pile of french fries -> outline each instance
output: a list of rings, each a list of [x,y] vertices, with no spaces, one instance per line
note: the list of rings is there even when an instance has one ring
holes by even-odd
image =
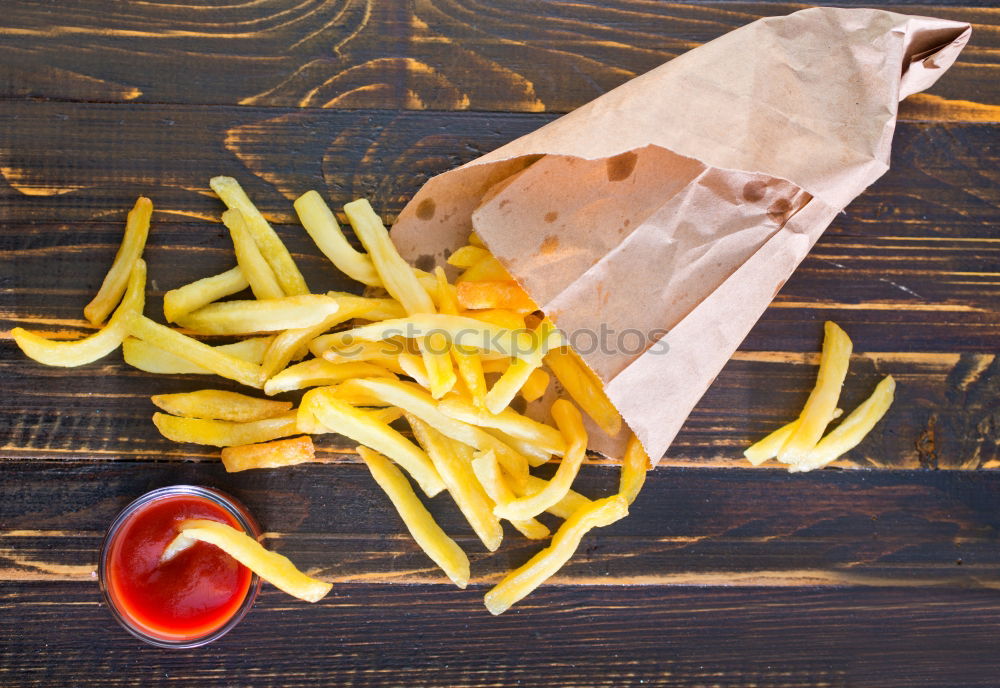
[[[434,521],[410,482],[429,498],[447,491],[487,550],[494,551],[502,544],[504,519],[527,538],[546,539],[552,533],[537,517],[545,511],[563,520],[547,547],[505,577],[484,598],[489,611],[499,615],[549,578],[572,556],[587,531],[622,519],[642,486],[650,461],[637,439],[630,435],[617,494],[593,501],[571,489],[589,446],[582,413],[611,436],[623,431],[622,419],[603,391],[602,384],[567,345],[563,336],[475,235],[447,261],[462,272],[452,283],[439,266],[432,274],[410,266],[396,250],[383,223],[365,199],[348,203],[343,209],[365,251],[354,250],[321,195],[311,190],[293,203],[305,230],[335,267],[367,288],[368,297],[343,292],[311,293],[287,248],[234,178],[215,177],[210,185],[228,208],[221,217],[233,240],[235,267],[167,292],[163,301],[164,319],[184,329],[163,325],[143,315],[147,268],[141,257],[149,231],[152,203],[141,197],[129,214],[123,241],[97,296],[85,309],[85,316],[99,331],[81,340],[57,343],[16,327],[12,337],[28,356],[47,365],[76,366],[95,361],[122,345],[124,361],[141,370],[163,374],[215,374],[271,395],[305,390],[298,404],[215,389],[153,396],[155,427],[170,440],[222,447],[221,458],[228,471],[283,467],[315,460],[313,436],[336,432],[360,444],[357,451],[419,545],[457,586],[464,588],[470,580],[469,556]],[[298,578],[268,552],[250,552],[246,542],[211,525],[196,523],[179,536],[169,553],[200,537],[255,565],[257,573],[297,596],[314,601],[330,589],[319,581]],[[514,409],[544,396],[554,375],[562,392],[549,409],[553,424],[539,422]],[[560,459],[552,479],[538,478],[529,469]],[[236,342],[212,347],[191,335],[240,337]],[[408,424],[412,438],[390,425],[402,416]],[[226,299],[249,289],[254,298]]]
[[[27,356],[47,365],[79,367],[122,347],[125,362],[139,369],[158,374],[215,374],[272,395],[303,390],[299,404],[215,389],[153,396],[155,427],[170,440],[222,447],[221,460],[228,471],[285,467],[315,460],[313,436],[336,432],[358,443],[357,452],[395,507],[415,541],[455,584],[464,589],[470,580],[469,556],[434,521],[410,481],[428,498],[448,492],[487,551],[500,548],[504,520],[528,539],[551,539],[550,545],[507,575],[484,598],[490,613],[501,614],[552,576],[571,558],[587,531],[621,520],[640,490],[651,462],[637,439],[629,433],[617,494],[593,501],[571,489],[589,445],[581,411],[612,437],[623,431],[622,419],[603,391],[600,381],[567,345],[561,333],[474,234],[447,261],[462,272],[453,284],[439,266],[432,274],[410,266],[396,250],[384,225],[365,199],[348,203],[343,210],[366,252],[353,249],[321,195],[311,190],[293,203],[305,230],[335,267],[368,288],[369,296],[338,292],[312,294],[287,249],[235,179],[216,176],[210,185],[228,208],[221,217],[233,240],[236,266],[165,293],[164,318],[185,331],[157,323],[144,315],[146,268],[141,256],[149,233],[152,203],[141,197],[129,214],[122,244],[99,291],[83,313],[99,331],[78,341],[55,342],[16,327],[11,335]],[[890,375],[880,382],[872,395],[823,438],[826,425],[841,414],[837,404],[851,354],[851,340],[835,323],[827,323],[817,383],[800,416],[749,448],[744,455],[756,465],[775,457],[796,472],[823,467],[857,445],[889,409],[896,384]],[[320,599],[331,587],[296,570],[286,558],[252,545],[242,533],[203,521],[187,523],[163,556],[170,556],[198,539],[217,545],[282,589],[310,602]],[[553,425],[525,416],[514,407],[543,398],[554,375],[562,391],[549,410]],[[241,337],[231,344],[211,346],[188,334]],[[529,469],[560,459],[552,479],[538,478]],[[546,512],[564,521],[554,534],[536,517]],[[402,417],[408,423],[412,440],[390,424]],[[249,289],[254,299],[222,300]]]

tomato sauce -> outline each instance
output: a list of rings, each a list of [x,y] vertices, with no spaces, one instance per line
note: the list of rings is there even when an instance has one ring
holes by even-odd
[[[198,541],[163,564],[159,561],[165,548],[177,534],[177,524],[186,519],[199,518],[222,522],[243,531],[241,524],[221,506],[203,497],[188,495],[174,495],[156,499],[140,507],[124,521],[109,546],[106,586],[120,614],[136,627],[151,635],[171,640],[182,640],[206,635],[222,627],[239,610],[249,591],[252,575],[250,571],[213,545]]]

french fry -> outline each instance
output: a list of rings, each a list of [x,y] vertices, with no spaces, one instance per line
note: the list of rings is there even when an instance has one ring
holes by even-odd
[[[236,180],[229,177],[220,176],[210,179],[210,186],[228,208],[240,210],[246,222],[246,226],[259,250],[273,270],[274,274],[286,295],[292,296],[309,294],[309,290],[302,276],[287,249],[273,229],[254,205]]]
[[[490,255],[478,262],[463,272],[456,281],[456,285],[466,281],[472,282],[483,281],[507,281],[512,280],[512,277],[495,256]]]
[[[468,239],[469,245],[482,248],[486,248],[485,244],[479,236],[474,232],[470,232]]]
[[[632,433],[627,442],[625,453],[623,457],[619,486],[619,494],[626,499],[627,503],[631,505],[639,493],[645,481],[647,472],[651,466],[649,457],[636,436]]]
[[[370,341],[350,338],[344,339],[342,331],[316,337],[309,345],[309,349],[315,356],[324,358],[333,362],[376,360],[394,360],[399,353],[412,351],[410,341],[401,337],[395,337]],[[414,354],[416,349],[412,347]]]
[[[406,375],[411,378],[418,384],[425,389],[429,390],[431,385],[429,376],[424,365],[423,359],[419,356],[408,352],[399,353],[397,359],[399,367],[403,370]]]
[[[323,254],[342,272],[357,281],[372,287],[383,287],[382,282],[369,255],[355,250],[347,240],[339,226],[334,215],[318,193],[313,190],[302,195],[293,203],[302,224]],[[425,272],[412,267],[414,273],[433,300],[436,295],[433,277]]]
[[[274,299],[283,297],[285,294],[272,269],[262,254],[251,235],[244,217],[239,209],[230,209],[223,213],[222,218],[223,224],[229,229],[237,261],[256,299]]]
[[[545,356],[544,363],[555,376],[565,391],[604,432],[614,437],[620,431],[622,424],[621,416],[605,394],[599,380],[576,356],[568,346],[549,351]]]
[[[154,322],[141,315],[137,315],[129,320],[128,328],[129,334],[160,349],[168,351],[180,358],[205,368],[220,376],[237,381],[251,387],[262,388],[265,381],[262,376],[260,366],[241,359],[212,347],[172,329]]]
[[[524,316],[511,310],[501,309],[488,309],[484,310],[477,310],[463,312],[462,316],[488,323],[510,330],[517,331],[527,329]]]
[[[399,305],[392,299],[372,299],[344,294],[328,293],[327,296],[336,299],[340,307],[337,311],[313,326],[287,330],[276,336],[264,357],[262,364],[263,374],[269,378],[281,371],[304,349],[308,350],[308,345],[316,338],[331,328],[355,317],[366,315],[371,311],[376,310],[383,312],[396,310],[391,304]],[[394,313],[391,317],[396,317],[403,311],[399,306],[398,313]]]
[[[310,462],[315,459],[315,449],[312,439],[306,435],[292,438],[256,444],[235,446],[223,448],[221,452],[221,460],[228,473],[252,469],[276,468]]]
[[[453,346],[460,346],[494,352],[510,357],[524,356],[533,352],[535,342],[530,332],[510,330],[469,317],[438,314],[422,314],[378,322],[334,334],[322,343],[328,347],[338,348],[357,341],[378,341],[402,336],[413,339],[421,339],[436,332],[446,335]]]
[[[495,308],[506,309],[523,312],[530,312],[538,310],[538,306],[521,287],[517,282],[512,280],[498,281],[466,281],[457,283],[457,297],[460,306],[465,309],[491,309]]]
[[[150,400],[162,410],[171,415],[184,417],[239,422],[247,422],[275,417],[291,410],[293,403],[256,398],[234,392],[222,390],[206,389],[187,393],[153,395]]]
[[[516,497],[505,482],[495,455],[492,451],[480,452],[471,463],[475,476],[491,500],[495,503],[512,501]],[[528,519],[511,521],[512,525],[528,539],[543,539],[549,536],[550,532],[545,525],[535,519]]]
[[[495,437],[508,446],[525,457],[530,467],[537,467],[548,463],[552,458],[552,454],[546,451],[537,445],[525,440],[513,437],[499,430],[490,428],[485,430],[491,435]]]
[[[295,200],[294,207],[301,223],[322,253],[331,261],[336,268],[356,281],[372,287],[381,287],[382,283],[369,256],[354,249],[344,235],[333,213],[317,191],[310,190]]]
[[[429,456],[455,502],[488,551],[496,551],[500,546],[503,535],[502,526],[492,511],[493,505],[477,479],[468,460],[464,460],[456,453],[454,440],[449,439],[412,414],[404,414],[418,442]]]
[[[296,423],[296,411],[289,411],[278,416],[250,422],[236,422],[177,417],[157,412],[153,414],[153,422],[163,436],[175,442],[192,443],[221,447],[255,444],[293,435],[299,432]]]
[[[311,387],[331,385],[356,377],[396,377],[393,373],[378,365],[362,362],[333,363],[324,359],[313,358],[289,367],[267,380],[264,386],[264,392],[269,395]]]
[[[525,401],[530,403],[539,399],[544,395],[548,387],[550,380],[549,374],[540,368],[533,369],[522,386],[520,392]]]
[[[548,351],[563,345],[566,339],[559,330],[546,319],[531,334],[533,340],[532,349],[513,362],[489,390],[485,399],[485,407],[492,413],[497,414],[507,407],[528,380],[533,372],[542,364],[544,356]]]
[[[565,441],[562,435],[557,429],[524,416],[509,408],[505,408],[499,414],[493,414],[455,397],[448,397],[438,402],[438,410],[449,417],[480,427],[497,429],[512,437],[527,441],[537,446],[546,453],[562,456],[566,447]]]
[[[796,419],[774,431],[761,440],[752,445],[744,451],[744,455],[752,465],[757,466],[777,456],[778,452],[797,427],[800,420]],[[831,421],[843,415],[842,409],[837,408],[832,415]]]
[[[142,313],[145,298],[146,264],[141,258],[135,261],[130,274],[126,293],[106,325],[96,332],[82,339],[71,341],[53,341],[17,327],[10,331],[14,341],[29,358],[46,365],[64,367],[76,367],[95,361],[110,353],[120,346],[128,333],[130,320]]]
[[[177,320],[180,325],[198,333],[208,335],[238,335],[309,327],[317,325],[341,309],[337,299],[324,295],[310,294],[263,300],[243,300],[212,303]]]
[[[336,429],[325,426],[314,417],[309,409],[299,406],[296,423],[300,432],[308,434],[324,434],[337,432]],[[402,417],[402,410],[392,407],[376,408],[355,409],[360,413],[366,414],[375,421],[388,425]],[[345,400],[353,405],[350,400]]]
[[[344,210],[359,239],[366,248],[382,284],[392,297],[401,303],[408,314],[435,313],[435,308],[427,291],[420,283],[409,264],[399,255],[380,219],[367,200],[361,199],[345,204]]]
[[[163,299],[163,308],[164,316],[168,322],[175,322],[185,315],[199,309],[208,304],[241,291],[249,287],[249,283],[239,265],[225,272],[201,279],[165,293]]]
[[[570,517],[576,511],[592,503],[590,499],[581,494],[570,489],[564,497],[559,501],[546,509],[547,512],[559,518],[566,519]],[[526,491],[521,493],[521,496],[538,492],[548,484],[548,481],[536,476],[530,475],[527,482]]]
[[[585,456],[588,438],[584,428],[580,412],[569,402],[563,399],[558,399],[553,403],[551,412],[564,438],[566,450],[554,476],[544,488],[533,494],[504,503],[498,503],[493,511],[497,516],[511,520],[524,520],[538,515],[563,498],[572,485]]]
[[[376,482],[390,499],[414,539],[421,548],[446,574],[460,588],[466,588],[470,577],[470,566],[468,558],[462,550],[438,525],[416,495],[406,478],[396,466],[381,454],[360,445],[357,450]]]
[[[444,484],[426,453],[384,422],[334,396],[329,388],[319,388],[308,391],[303,397],[301,405],[311,413],[321,425],[372,448],[399,463],[416,481],[427,496],[432,497],[445,488]]]
[[[178,526],[179,533],[177,538],[184,538],[181,542],[196,540],[214,545],[265,580],[287,593],[304,601],[315,602],[323,598],[332,588],[332,584],[312,578],[298,570],[288,558],[275,552],[270,551],[246,534],[220,522],[202,519],[190,519],[181,522]],[[167,548],[178,550],[177,546],[172,543]]]
[[[561,526],[554,535],[550,545],[534,556],[524,565],[507,574],[485,597],[485,605],[491,614],[499,615],[529,594],[558,571],[575,553],[584,535],[593,528],[607,526],[628,515],[628,504],[620,494],[594,501],[594,502],[572,514]]]
[[[852,348],[852,342],[846,333],[832,321],[826,321],[824,328],[824,340],[816,382],[799,417],[799,422],[779,451],[777,457],[782,463],[793,464],[803,462],[820,440],[837,404],[848,367]]]
[[[115,308],[125,292],[136,261],[141,258],[147,240],[153,206],[149,198],[139,196],[132,210],[128,214],[124,236],[111,266],[94,298],[84,309],[84,315],[88,322],[96,326],[102,323]]]
[[[487,390],[485,378],[480,357],[474,349],[458,346],[452,346],[451,353],[458,369],[458,373],[474,404],[480,407],[485,406],[485,397]],[[443,314],[452,315],[457,315],[459,311],[453,288],[447,281],[443,268],[439,266],[435,270],[435,277],[437,281],[439,297],[439,309]]]
[[[458,249],[447,258],[447,263],[452,266],[460,268],[469,268],[491,255],[488,250],[481,247],[467,245]]]
[[[122,343],[123,357],[126,363],[136,368],[147,372],[159,374],[214,374],[212,371],[134,337],[128,336]],[[259,365],[263,359],[264,354],[273,338],[272,336],[250,338],[229,344],[212,347],[214,350],[254,364]]]
[[[847,416],[837,427],[824,437],[818,443],[802,462],[789,467],[791,472],[801,472],[820,468],[834,461],[842,455],[857,446],[882,418],[888,410],[894,400],[895,382],[891,375],[885,377],[876,387],[872,395]]]
[[[482,429],[446,416],[438,410],[437,403],[427,392],[414,385],[397,380],[375,379],[352,379],[341,384],[337,389],[336,394],[358,390],[369,393],[376,398],[416,416],[449,438],[483,451],[492,449],[517,486],[523,486],[528,472],[528,464],[526,458]]]
[[[365,198],[344,205],[344,210],[358,237],[368,252],[384,288],[400,303],[409,315],[436,313],[433,300],[412,269],[398,253],[380,219]],[[431,333],[431,340],[425,343],[421,341],[420,346],[432,393],[435,398],[440,398],[452,388],[456,380],[447,349],[447,341],[439,334]]]

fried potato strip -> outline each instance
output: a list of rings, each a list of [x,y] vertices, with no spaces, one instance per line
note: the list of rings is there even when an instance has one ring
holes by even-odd
[[[118,304],[127,288],[130,276],[137,260],[141,258],[147,240],[153,206],[151,200],[145,197],[139,197],[132,210],[128,213],[124,235],[111,267],[106,275],[98,292],[89,304],[84,309],[84,315],[88,322],[96,326],[103,322]]]
[[[306,435],[292,438],[256,444],[234,446],[223,448],[221,452],[221,460],[228,473],[252,469],[276,468],[310,462],[315,459],[315,449],[312,439]]]
[[[291,410],[293,403],[257,398],[229,391],[208,389],[185,393],[153,395],[150,400],[162,410],[169,414],[182,417],[244,422],[259,420],[280,415]]]

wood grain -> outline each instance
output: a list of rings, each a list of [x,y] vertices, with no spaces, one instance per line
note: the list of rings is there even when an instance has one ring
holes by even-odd
[[[545,587],[626,584],[661,585],[736,585],[799,588],[846,586],[910,587],[932,585],[966,588],[1000,586],[1000,550],[996,547],[1000,513],[1000,472],[971,474],[949,471],[829,471],[792,477],[778,471],[745,469],[719,470],[697,468],[655,470],[627,519],[588,535],[578,555]],[[336,583],[429,583],[450,585],[406,533],[397,515],[363,466],[353,464],[300,466],[227,475],[218,463],[163,462],[140,465],[127,461],[88,463],[43,462],[2,462],[0,472],[4,485],[17,487],[18,499],[5,499],[0,507],[0,580],[92,582],[102,535],[119,510],[137,496],[159,485],[195,483],[221,487],[243,501],[270,534],[268,543],[305,569]],[[511,531],[497,554],[486,552],[447,495],[428,501],[436,520],[471,555],[474,584],[495,582],[504,571],[525,561],[542,546]],[[576,488],[595,499],[617,489],[618,467],[585,466]]]
[[[283,0],[230,4],[194,2],[131,4],[127,10],[108,13],[99,0],[57,6],[20,1],[6,3],[0,47],[0,96],[70,100],[296,107],[565,112],[682,53],[760,17],[784,14],[806,5],[742,2],[681,3],[629,0],[601,3],[479,0],[473,3],[444,0],[377,2],[373,0]],[[903,118],[962,120],[1000,116],[995,84],[1000,63],[996,10],[965,3],[883,5],[885,9],[972,22],[975,27],[971,43],[930,98],[920,97],[904,107]]]
[[[749,685],[776,688],[879,686],[885,688],[994,687],[999,608],[995,592],[928,588],[898,590],[837,588],[802,590],[641,586],[557,588],[498,618],[490,617],[481,610],[478,591],[462,592],[436,586],[339,585],[315,608],[265,589],[249,618],[215,645],[195,651],[165,651],[143,646],[116,627],[93,593],[76,584],[53,582],[7,585],[0,594],[0,612],[8,612],[16,598],[17,628],[8,614],[0,615],[0,632],[11,631],[0,664],[0,681],[10,688],[45,685],[132,686],[411,686],[423,688],[493,688],[499,686],[631,686],[741,688]]]

